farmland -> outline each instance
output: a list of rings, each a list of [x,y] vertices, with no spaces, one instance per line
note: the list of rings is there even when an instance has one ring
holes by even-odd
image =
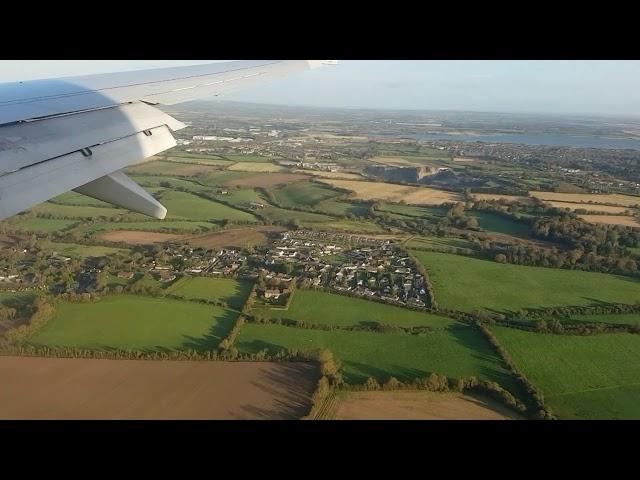
[[[313,205],[320,202],[343,194],[324,185],[311,182],[299,182],[287,185],[272,192],[277,202],[281,207],[288,208],[303,205]]]
[[[486,230],[509,235],[527,238],[531,228],[528,224],[507,218],[491,212],[477,211],[470,211],[466,214],[477,219],[479,227]]]
[[[325,416],[318,419],[339,420],[496,420],[521,419],[521,417],[499,403],[487,398],[474,395],[465,395],[457,393],[440,393],[421,391],[389,391],[357,392],[337,392],[331,400],[331,404]]]
[[[568,305],[587,305],[600,302],[615,303],[633,303],[640,300],[640,283],[630,278],[607,274],[513,265],[443,253],[415,251],[414,255],[426,268],[434,285],[436,300],[440,306],[456,310],[469,311],[476,309],[494,310],[503,312],[514,311],[523,308],[533,308]]]
[[[461,197],[457,194],[453,193],[426,187],[414,187],[378,182],[370,182],[346,180],[334,179],[323,179],[322,181],[327,183],[337,188],[352,191],[356,198],[364,200],[382,200],[392,202],[398,202],[403,201],[409,204],[438,205],[460,201]]]
[[[201,175],[205,175],[216,171],[216,167],[211,165],[205,165],[180,162],[156,161],[141,164],[127,169],[127,172],[138,175],[150,174],[183,176],[187,177]]]
[[[561,321],[569,323],[602,323],[626,325],[640,325],[640,314],[633,313],[631,314],[603,314],[581,315],[576,315],[568,317],[563,317],[559,318]],[[548,316],[547,320],[551,320],[552,318]]]
[[[220,340],[228,333],[236,318],[235,313],[216,306],[173,300],[123,295],[103,298],[94,303],[72,303],[61,301],[57,307],[55,316],[27,340],[28,344],[53,347],[60,346],[75,347],[98,350],[106,349],[137,350],[146,352],[187,349],[200,350],[208,350],[216,348]]]
[[[133,245],[145,245],[157,243],[161,243],[180,239],[184,237],[183,235],[179,235],[166,233],[162,233],[139,231],[115,230],[100,234],[96,237],[100,240],[112,242],[122,242]]]
[[[365,216],[369,215],[369,208],[367,204],[351,203],[333,199],[329,199],[320,202],[314,205],[314,209],[323,213],[330,215],[338,215],[342,216],[346,215],[361,216]]]
[[[569,419],[640,419],[640,336],[631,334],[604,334],[592,336],[578,336],[539,334],[502,327],[493,327],[494,334],[511,355],[517,365],[544,394],[546,401],[557,416]]]
[[[279,227],[269,227],[257,228],[249,229],[238,229],[226,230],[195,237],[191,237],[186,240],[190,245],[202,247],[210,249],[218,249],[226,247],[230,247],[245,248],[251,246],[261,245],[265,244],[273,233],[281,231]]]
[[[89,219],[103,217],[110,217],[122,215],[129,212],[128,210],[115,208],[105,208],[90,206],[82,206],[62,205],[50,203],[44,203],[31,209],[31,211],[37,214],[42,214],[65,218],[85,218]]]
[[[178,221],[165,220],[161,221],[122,222],[97,222],[92,224],[88,229],[89,232],[98,233],[96,232],[125,230],[145,232],[172,232],[176,231],[197,232],[205,232],[210,230],[214,230],[219,227],[212,223],[204,222]]]
[[[269,173],[287,171],[284,167],[270,163],[252,162],[239,162],[228,167],[228,170],[234,171],[255,172],[260,172]]]
[[[566,209],[571,211],[580,210],[584,210],[597,212],[607,214],[622,214],[631,210],[629,207],[590,204],[566,202],[552,201],[545,201],[550,205],[557,208]]]
[[[345,326],[363,326],[370,325],[376,322],[384,324],[404,327],[425,326],[440,330],[455,324],[451,319],[435,315],[350,297],[311,290],[296,290],[288,310],[263,308],[253,310],[254,314],[270,318],[286,318],[302,321],[309,324],[318,325]]]
[[[506,388],[513,388],[512,378],[503,367],[501,362],[484,338],[473,328],[461,325],[420,335],[410,335],[403,333],[378,333],[338,330],[313,330],[270,324],[266,325],[244,324],[236,341],[237,348],[243,353],[256,353],[265,349],[273,354],[289,348],[311,351],[321,348],[329,349],[342,362],[345,381],[352,383],[364,383],[369,376],[385,383],[392,375],[402,381],[427,376],[434,371],[455,378],[473,376],[498,382]]]
[[[129,253],[129,250],[118,248],[99,246],[92,246],[68,243],[57,243],[51,242],[48,246],[53,250],[64,256],[84,258],[91,257],[97,257],[115,254],[116,253],[120,253],[124,254]]]
[[[190,277],[186,277],[178,281],[168,288],[166,292],[175,295],[183,297],[187,299],[202,299],[212,301],[220,301],[225,303],[230,307],[236,309],[241,309],[245,302],[251,289],[251,284],[246,282],[223,278]]]
[[[640,228],[640,221],[637,217],[633,216],[615,215],[578,215],[582,219],[592,223],[598,223],[610,225],[620,225],[638,228]]]
[[[16,220],[12,219],[4,224],[8,230],[12,230],[30,232],[48,232],[64,231],[77,224],[79,220],[48,219],[50,218],[33,218],[19,219]]]
[[[172,218],[196,220],[215,220],[217,221],[225,219],[233,221],[238,221],[251,222],[257,220],[254,216],[250,214],[230,207],[226,205],[208,200],[188,193],[175,191],[169,191],[161,195],[161,201],[169,211],[168,217]]]
[[[471,254],[478,249],[473,243],[467,240],[455,238],[437,237],[425,237],[417,236],[411,238],[406,244],[406,248],[426,249],[430,250],[450,252],[453,248],[456,253],[464,253]]]
[[[317,368],[311,364],[299,363],[163,361],[118,360],[11,357],[2,356],[0,360],[0,376],[3,380],[3,387],[0,391],[0,419],[58,419],[183,420],[210,419],[229,420],[298,419],[310,410],[310,397],[318,378]]]
[[[530,191],[530,196],[538,198],[542,200],[548,200],[566,202],[579,203],[590,204],[605,204],[617,206],[631,207],[640,205],[640,197],[636,197],[628,195],[614,194],[591,194],[569,193],[542,192]]]
[[[305,179],[309,178],[301,175],[286,173],[270,173],[257,175],[244,172],[223,172],[229,174],[243,175],[239,178],[230,178],[224,181],[224,185],[230,187],[269,188],[294,182],[307,180]]]

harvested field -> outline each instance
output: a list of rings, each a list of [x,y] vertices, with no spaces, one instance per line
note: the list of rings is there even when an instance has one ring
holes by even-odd
[[[604,205],[599,205],[579,203],[568,202],[552,201],[545,201],[545,203],[549,204],[554,207],[564,209],[569,209],[572,211],[579,209],[583,209],[587,211],[591,211],[600,212],[607,214],[619,214],[624,213],[629,211],[631,208],[627,207]]]
[[[333,179],[361,180],[363,178],[361,175],[353,173],[341,172],[315,171],[313,170],[294,170],[294,173],[308,174],[313,176],[318,177]]]
[[[153,232],[133,231],[122,230],[118,231],[111,231],[103,233],[97,236],[97,239],[112,242],[123,242],[135,245],[142,245],[166,242],[184,238],[186,235],[182,235],[163,233]]]
[[[319,374],[315,365],[302,363],[161,361],[0,357],[0,377],[3,387],[0,391],[0,419],[296,419],[306,414],[310,407],[309,397],[315,387]]]
[[[497,200],[516,201],[526,203],[532,203],[532,200],[528,197],[512,195],[490,194],[473,193],[472,195],[475,200],[485,200],[489,201],[493,200]]]
[[[393,202],[398,202],[403,201],[409,204],[440,205],[446,203],[453,203],[462,200],[461,196],[455,193],[435,189],[426,187],[413,187],[380,182],[370,182],[333,179],[321,180],[337,188],[353,191],[357,198],[365,200],[383,200]]]
[[[234,171],[255,172],[280,172],[287,170],[283,167],[272,163],[254,162],[238,162],[228,167],[228,170]]]
[[[248,246],[264,245],[269,240],[269,236],[284,231],[284,228],[274,227],[264,227],[266,228],[242,229],[226,230],[224,231],[206,234],[201,236],[191,237],[185,240],[191,245],[211,249],[217,249],[225,247],[235,247],[244,248]]]
[[[397,166],[401,167],[412,166],[419,167],[423,166],[423,164],[401,157],[385,156],[383,157],[376,157],[369,159],[373,162],[385,165],[392,166]]]
[[[640,197],[618,194],[589,194],[567,193],[543,192],[529,191],[530,196],[545,200],[560,201],[578,203],[582,203],[607,204],[611,205],[631,207],[636,205],[640,205]]]
[[[343,420],[509,420],[522,419],[521,416],[495,401],[486,397],[473,395],[465,395],[457,393],[441,393],[418,391],[404,391],[386,392],[377,391],[373,392],[351,392],[342,395],[338,394],[332,407],[328,413],[327,419]]]
[[[640,222],[637,217],[632,216],[628,215],[627,216],[615,215],[579,215],[579,217],[591,223],[595,223],[626,226],[640,228]]]
[[[232,187],[239,186],[253,188],[267,188],[299,181],[307,180],[309,177],[301,175],[284,173],[276,173],[272,174],[264,174],[236,179],[225,182],[225,186]]]

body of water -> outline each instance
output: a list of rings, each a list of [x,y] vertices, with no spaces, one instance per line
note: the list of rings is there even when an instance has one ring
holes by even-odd
[[[595,136],[575,136],[559,134],[538,133],[524,134],[495,134],[481,135],[459,134],[435,133],[426,133],[422,134],[416,134],[404,135],[402,136],[419,140],[445,140],[467,142],[475,142],[479,141],[487,143],[508,143],[530,145],[542,145],[587,148],[610,149],[629,149],[640,150],[640,139],[599,137]]]

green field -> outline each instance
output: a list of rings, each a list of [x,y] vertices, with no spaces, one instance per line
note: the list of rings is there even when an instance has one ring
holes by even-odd
[[[253,154],[231,154],[229,155],[224,155],[223,158],[233,162],[258,162],[258,163],[271,161],[273,159],[270,157]]]
[[[640,419],[640,336],[632,334],[604,334],[589,336],[577,336],[540,334],[502,327],[491,327],[501,344],[508,350],[516,364],[533,383],[544,393],[546,401],[558,417],[569,419]]]
[[[12,307],[18,305],[23,305],[31,303],[38,294],[38,292],[32,291],[11,292],[9,291],[0,291],[0,304]]]
[[[455,323],[453,320],[444,317],[394,306],[346,296],[311,290],[296,290],[288,310],[281,310],[265,308],[254,308],[253,313],[260,316],[270,318],[285,318],[303,321],[309,324],[339,326],[365,326],[377,322],[405,327],[425,326],[440,330],[449,327]]]
[[[199,197],[188,193],[176,191],[168,191],[161,195],[161,201],[168,211],[168,218],[174,219],[205,220],[223,220],[252,222],[258,220],[253,215],[230,207],[226,205]]]
[[[170,184],[170,188],[176,188],[181,187],[190,191],[199,191],[206,190],[207,187],[200,185],[195,181],[192,181],[188,179],[178,178],[169,176],[149,175],[130,175],[131,178],[142,186],[148,188],[159,188],[161,182],[167,182]]]
[[[360,217],[369,215],[370,210],[369,206],[365,204],[351,203],[343,201],[330,199],[319,202],[315,205],[314,209],[330,215],[351,215]]]
[[[199,177],[208,173],[217,171],[219,167],[211,165],[202,165],[198,169],[198,173],[192,173],[194,168],[188,168],[189,163],[185,162],[173,162],[161,160],[152,161],[137,165],[126,169],[126,173],[130,173],[134,175],[160,175],[167,176],[190,177]]]
[[[112,207],[112,205],[90,197],[71,191],[54,198],[52,201],[56,203],[71,205],[88,206],[107,207]]]
[[[235,206],[237,205],[244,206],[252,202],[266,204],[268,203],[259,193],[252,189],[240,189],[232,188],[228,190],[226,195],[216,193],[212,195],[221,201],[229,203]]]
[[[407,219],[401,217],[412,217],[418,219],[436,220],[446,215],[447,209],[440,207],[426,207],[387,203],[382,203],[380,209],[376,211],[382,214],[388,214],[392,217],[400,219]]]
[[[343,373],[348,383],[363,383],[370,376],[384,382],[391,376],[404,380],[427,376],[433,371],[456,378],[470,376],[497,381],[507,388],[513,388],[512,380],[488,344],[478,331],[464,325],[420,335],[412,335],[401,333],[375,333],[338,330],[328,331],[305,329],[275,325],[244,324],[236,341],[236,346],[241,352],[255,353],[265,349],[273,354],[288,348],[311,351],[320,348],[329,349],[343,364]]]
[[[455,310],[469,311],[475,309],[484,309],[504,312],[527,308],[594,304],[599,302],[614,303],[634,303],[640,300],[640,282],[631,278],[607,274],[505,264],[451,254],[422,251],[416,251],[412,253],[426,267],[434,287],[438,305]]]
[[[109,208],[105,208],[90,206],[61,205],[49,203],[44,203],[30,210],[38,214],[49,214],[55,217],[74,218],[90,219],[104,217],[110,217],[119,216],[130,212],[125,209]]]
[[[211,230],[215,230],[219,227],[211,223],[201,222],[179,221],[172,221],[166,220],[164,221],[125,222],[99,222],[91,225],[88,232],[96,232],[118,230],[148,231],[161,232],[182,231],[195,232],[206,232]]]
[[[90,257],[98,257],[110,255],[117,253],[127,254],[129,251],[125,249],[100,246],[92,246],[69,243],[60,243],[48,242],[46,246],[61,255],[71,257],[87,258]]]
[[[478,249],[474,243],[464,239],[443,237],[421,236],[414,236],[406,244],[406,248],[413,248],[426,249],[438,251],[449,251],[454,248],[456,253],[465,253],[470,254],[478,250]]]
[[[313,230],[334,231],[354,232],[363,233],[383,233],[386,231],[377,224],[371,222],[352,220],[336,220],[326,223],[302,222],[301,225],[305,228]]]
[[[245,178],[254,177],[256,173],[243,172],[224,170],[216,171],[209,173],[206,175],[198,178],[199,182],[205,185],[212,186],[222,186],[231,181],[245,179]]]
[[[528,237],[531,230],[531,228],[528,224],[507,218],[491,212],[477,211],[466,211],[466,215],[477,219],[480,228],[486,230],[509,235],[526,238]]]
[[[308,182],[296,182],[271,191],[279,206],[286,208],[305,206],[311,206],[323,201],[343,194],[323,184]]]
[[[605,314],[583,315],[577,315],[566,317],[547,317],[547,321],[557,318],[563,322],[572,323],[602,323],[628,325],[636,325],[640,324],[640,313],[632,313],[630,314]]]
[[[242,308],[253,286],[249,283],[232,279],[218,278],[194,277],[186,277],[174,283],[171,287],[167,289],[167,293],[177,295],[189,299],[201,299],[224,302],[230,307],[238,310]]]
[[[79,220],[48,219],[46,218],[27,218],[27,219],[15,221],[12,218],[10,222],[5,222],[6,228],[12,230],[30,232],[52,232],[63,231],[76,224]]]
[[[186,349],[205,350],[216,348],[219,342],[233,326],[236,316],[234,312],[210,305],[166,299],[122,295],[106,297],[94,303],[76,303],[60,302],[54,318],[27,340],[29,344],[47,346],[67,346],[91,349],[114,349],[137,350],[149,352]]]
[[[270,206],[260,210],[260,214],[264,216],[271,221],[276,222],[276,221],[285,222],[292,220],[296,220],[303,223],[311,222],[310,223],[332,222],[336,220],[331,217],[320,214],[290,210]]]
[[[288,171],[285,167],[271,163],[267,162],[238,162],[228,167],[228,170],[235,171],[239,171],[261,173],[270,173]]]

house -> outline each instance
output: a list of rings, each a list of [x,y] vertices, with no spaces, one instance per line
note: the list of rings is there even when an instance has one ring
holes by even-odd
[[[266,289],[264,293],[264,298],[267,299],[278,299],[281,295],[282,294],[279,289]]]
[[[134,275],[134,273],[132,272],[120,271],[122,272],[118,272],[117,277],[123,279],[132,279]]]

